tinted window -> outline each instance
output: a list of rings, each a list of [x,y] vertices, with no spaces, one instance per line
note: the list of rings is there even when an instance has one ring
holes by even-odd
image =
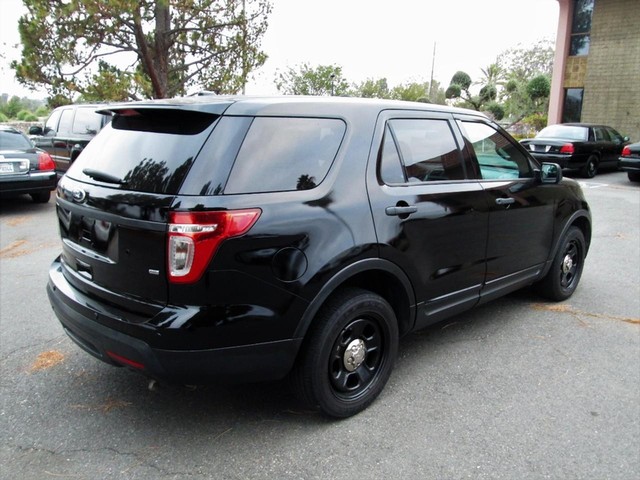
[[[55,110],[50,116],[47,120],[45,126],[45,134],[52,132],[57,131],[58,125],[62,112],[61,110]]]
[[[609,135],[608,134],[604,128],[600,127],[594,127],[595,140],[598,141],[610,141]]]
[[[614,129],[609,127],[605,127],[608,133],[611,140],[617,143],[622,143],[624,142],[624,138]]]
[[[382,173],[384,182],[395,183],[394,177],[399,180],[400,176],[396,173],[391,174],[390,166],[395,162],[391,159],[384,157],[395,156],[397,151],[404,170],[404,176],[408,182],[420,182],[444,180],[454,180],[465,179],[460,154],[448,121],[432,119],[394,119],[389,122],[385,143],[383,147]],[[397,150],[393,149],[390,143],[392,137]]]
[[[24,135],[19,132],[15,131],[10,131],[0,130],[0,151],[5,150],[24,150],[28,149],[33,148],[31,143]]]
[[[320,184],[326,175],[335,157],[345,132],[345,123],[336,119],[255,117],[243,142],[234,164],[224,191],[229,194],[267,192],[310,189]]]
[[[58,128],[58,133],[70,133],[71,131],[74,112],[70,107],[69,109],[63,109],[62,113]]]
[[[475,154],[479,164],[482,179],[503,179],[524,178],[532,176],[532,169],[528,159],[508,138],[492,127],[484,123],[461,121],[461,126],[465,138],[470,144]]]
[[[73,133],[84,134],[96,134],[100,129],[103,116],[95,112],[94,108],[77,108],[73,124]]]
[[[562,123],[575,122],[579,122],[581,119],[581,112],[583,101],[584,88],[570,88],[565,90],[565,97],[563,107]]]
[[[197,112],[150,109],[117,116],[90,142],[66,174],[73,178],[88,182],[98,181],[82,172],[86,169],[94,170],[124,182],[124,188],[137,191],[172,194],[177,193],[186,174],[209,134],[217,116]]]
[[[391,131],[389,125],[386,125],[382,148],[380,155],[380,172],[379,174],[382,181],[387,184],[398,184],[405,183],[406,180],[397,147]]]

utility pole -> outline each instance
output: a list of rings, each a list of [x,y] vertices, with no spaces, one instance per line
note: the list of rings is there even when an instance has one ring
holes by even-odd
[[[435,64],[436,48],[436,42],[434,41],[433,53],[432,60],[431,74],[429,92],[429,100],[432,104],[433,102],[433,90],[434,68]]]

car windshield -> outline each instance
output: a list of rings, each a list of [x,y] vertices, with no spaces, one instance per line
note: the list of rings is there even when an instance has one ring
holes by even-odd
[[[551,125],[541,130],[536,136],[538,138],[556,138],[585,141],[588,137],[588,128],[579,126],[563,125]]]
[[[0,150],[24,150],[33,148],[30,142],[24,135],[17,131],[5,130],[0,130]]]

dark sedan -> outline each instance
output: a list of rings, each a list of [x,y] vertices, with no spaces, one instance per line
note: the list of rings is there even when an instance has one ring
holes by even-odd
[[[640,142],[638,142],[624,147],[621,155],[619,159],[619,168],[624,171],[626,171],[630,181],[640,182]]]
[[[48,153],[35,148],[31,141],[20,131],[12,127],[0,125],[0,197],[8,197],[23,194],[29,194],[36,203],[45,203],[49,201],[50,193],[56,186],[56,177],[53,160]]]
[[[568,123],[548,126],[539,132],[535,138],[522,140],[522,144],[539,162],[551,162],[559,164],[562,168],[567,169],[579,170],[580,174],[588,178],[594,177],[600,168],[617,168],[618,160],[623,148],[630,139],[621,135],[614,129],[609,126],[579,123]]]

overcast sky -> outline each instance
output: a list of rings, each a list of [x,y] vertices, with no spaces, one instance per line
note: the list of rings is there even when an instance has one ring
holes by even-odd
[[[348,81],[358,83],[367,79],[386,77],[391,86],[410,81],[429,81],[435,42],[436,46],[434,77],[446,87],[456,70],[464,70],[474,79],[480,76],[480,69],[490,64],[504,50],[518,46],[529,47],[539,39],[555,39],[558,17],[558,0],[272,0],[273,9],[262,45],[269,58],[264,66],[254,74],[255,78],[247,87],[247,94],[264,94],[277,93],[274,83],[275,72],[307,62],[312,66],[335,64],[343,67],[343,74]],[[19,58],[17,20],[25,11],[21,0],[0,0],[0,53],[4,56],[0,64],[0,93],[45,97],[44,93],[34,94],[18,85],[8,65],[10,61]]]

